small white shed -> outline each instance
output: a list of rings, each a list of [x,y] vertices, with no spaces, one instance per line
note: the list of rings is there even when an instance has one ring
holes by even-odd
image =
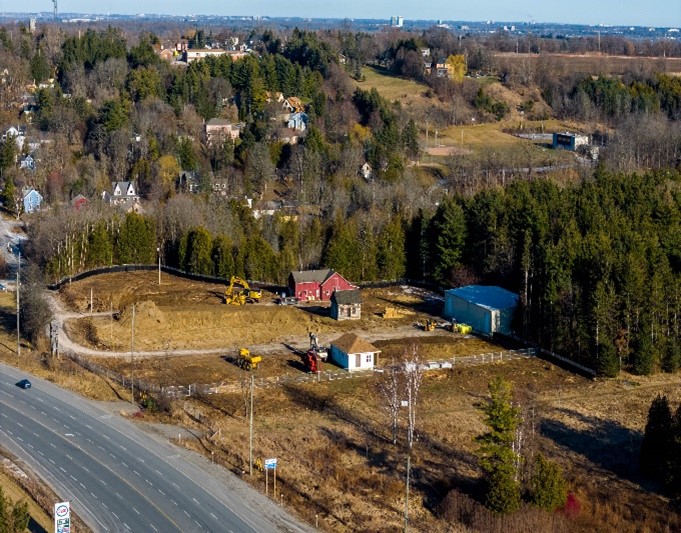
[[[362,339],[353,333],[348,333],[331,343],[330,357],[333,361],[349,371],[370,370],[374,368],[378,361],[379,350],[368,342]]]

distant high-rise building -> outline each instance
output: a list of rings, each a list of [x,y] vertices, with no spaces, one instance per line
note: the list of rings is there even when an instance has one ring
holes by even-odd
[[[397,27],[403,27],[404,23],[404,20],[402,16],[398,16],[397,19]]]
[[[397,25],[397,17],[393,15],[390,19],[390,25],[394,27]]]
[[[36,20],[35,18],[31,18],[29,21],[29,31],[32,35],[33,34],[36,32]]]

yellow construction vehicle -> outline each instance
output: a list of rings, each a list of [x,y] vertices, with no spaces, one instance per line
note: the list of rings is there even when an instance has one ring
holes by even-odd
[[[250,350],[246,348],[241,348],[239,351],[239,356],[237,360],[237,365],[241,368],[245,370],[256,370],[259,364],[262,360],[262,356],[255,356],[250,354]]]
[[[262,297],[262,290],[251,289],[248,283],[245,279],[235,276],[231,276],[230,283],[225,292],[225,303],[229,305],[235,305],[239,306],[248,303],[258,303]]]

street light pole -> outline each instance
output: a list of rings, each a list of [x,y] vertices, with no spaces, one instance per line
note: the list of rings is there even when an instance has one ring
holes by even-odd
[[[253,406],[254,402],[253,398],[254,394],[254,376],[255,375],[251,374],[250,391],[250,398],[249,421],[249,476],[253,476]]]
[[[134,333],[135,311],[135,305],[134,303],[132,309],[131,332],[131,353],[130,351],[131,359],[131,401],[134,405],[135,402],[134,397]]]
[[[157,247],[158,263],[158,284],[161,285],[161,264],[160,247]]]

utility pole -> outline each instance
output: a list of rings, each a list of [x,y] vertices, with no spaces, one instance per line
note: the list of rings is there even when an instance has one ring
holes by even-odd
[[[249,421],[249,474],[252,478],[253,472],[253,416],[254,394],[254,376],[255,375],[251,374],[250,391],[250,398]]]
[[[19,356],[21,355],[20,336],[20,274],[18,268],[16,275],[16,303],[17,309],[16,313],[17,317],[17,355]],[[20,254],[19,259],[20,261]]]
[[[132,309],[131,332],[131,400],[133,404],[135,403],[134,396],[134,333],[135,311],[135,305],[134,303]]]
[[[161,264],[160,247],[157,247],[158,263],[158,284],[160,287],[161,283]]]

